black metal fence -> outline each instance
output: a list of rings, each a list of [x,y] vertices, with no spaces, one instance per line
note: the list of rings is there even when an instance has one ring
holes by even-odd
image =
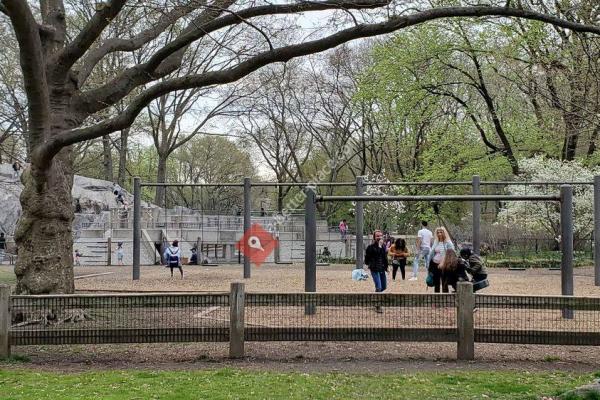
[[[304,293],[244,293],[243,284],[234,283],[231,292],[208,293],[55,295],[39,296],[8,296],[8,287],[0,287],[0,355],[9,353],[11,345],[33,345],[178,342],[230,342],[231,356],[243,355],[243,341],[389,341],[458,342],[458,358],[471,358],[474,342],[561,345],[600,345],[600,298],[545,296],[520,296],[474,295],[470,284],[465,284],[457,294],[360,294]],[[471,354],[461,352],[461,346],[471,347]]]

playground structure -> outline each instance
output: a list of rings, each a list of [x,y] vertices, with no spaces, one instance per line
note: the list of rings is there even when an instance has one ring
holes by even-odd
[[[141,187],[166,186],[197,186],[201,187],[222,186],[243,187],[244,206],[242,219],[244,231],[248,229],[254,220],[251,207],[251,190],[253,186],[260,187],[294,186],[301,188],[315,188],[333,186],[354,186],[356,196],[321,196],[318,201],[356,201],[355,220],[356,232],[363,232],[364,216],[363,202],[370,200],[363,197],[365,187],[369,185],[386,186],[471,186],[471,195],[425,196],[393,196],[381,197],[382,201],[423,201],[427,202],[442,201],[464,201],[471,202],[473,219],[472,228],[472,241],[474,249],[479,250],[481,242],[481,201],[546,201],[561,202],[561,216],[571,221],[566,229],[564,224],[560,224],[564,232],[561,236],[562,245],[561,268],[567,276],[572,273],[573,260],[572,185],[593,185],[594,195],[594,237],[600,235],[600,177],[595,177],[594,182],[519,182],[481,181],[477,175],[471,181],[451,182],[365,182],[363,177],[357,177],[356,182],[316,183],[253,183],[247,177],[242,184],[234,183],[196,184],[197,185],[142,183],[139,178],[134,178],[133,257],[133,280],[139,279],[140,270],[141,228]],[[539,196],[481,195],[481,186],[510,186],[508,185],[565,186],[563,194]],[[306,204],[304,238],[304,266],[316,264],[316,253],[307,255],[308,247],[316,249],[320,240],[319,235],[325,225],[316,221],[316,207],[310,207],[310,212],[314,214],[314,226],[321,227],[313,232],[308,233],[309,215],[307,202]],[[354,246],[348,246],[350,250],[346,254],[363,255],[365,235],[354,235]],[[600,246],[594,246],[595,285],[600,287]],[[244,256],[243,278],[251,277],[250,260]],[[565,294],[569,291],[568,277],[563,277]],[[362,267],[361,257],[355,257],[357,267]],[[282,261],[278,257],[278,251],[274,251],[275,262]],[[312,202],[318,202],[316,196]],[[314,193],[314,189],[309,191]]]

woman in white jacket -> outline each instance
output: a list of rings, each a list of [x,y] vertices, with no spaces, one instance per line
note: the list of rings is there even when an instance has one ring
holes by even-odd
[[[436,228],[434,236],[435,238],[430,250],[428,265],[428,271],[433,280],[434,293],[440,293],[442,271],[439,266],[443,259],[447,250],[455,249],[447,230],[443,227]]]

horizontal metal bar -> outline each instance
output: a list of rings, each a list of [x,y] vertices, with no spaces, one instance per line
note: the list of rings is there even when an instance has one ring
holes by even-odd
[[[222,186],[229,187],[243,187],[243,183],[201,183],[197,184],[187,183],[160,183],[142,182],[140,187],[224,187]]]
[[[250,187],[301,187],[312,186],[321,187],[325,186],[330,187],[338,186],[351,187],[355,186],[355,182],[292,182],[288,183],[284,182],[280,183],[274,182],[253,182]],[[200,183],[196,184],[188,183],[160,183],[142,182],[141,187],[243,187],[243,183]]]
[[[383,183],[375,182],[363,182],[363,185],[370,186],[471,186],[473,182],[469,181],[451,181],[447,182],[443,181],[419,182],[414,181],[412,182],[381,182]]]
[[[538,181],[481,181],[479,185],[490,186],[549,186],[572,185],[593,185],[593,181],[566,181],[560,182]],[[353,182],[253,182],[251,187],[304,187],[309,186],[324,187],[352,187],[357,184]],[[441,181],[419,182],[414,181],[410,182],[364,182],[363,185],[370,186],[472,186],[472,181]],[[141,187],[243,187],[243,183],[164,183],[142,182]]]
[[[419,196],[401,195],[399,196],[317,196],[315,201],[320,202],[353,201],[360,201],[364,202],[379,201],[405,201],[409,202],[422,201],[506,201],[560,201],[560,196],[556,195],[441,195]]]
[[[573,185],[593,185],[593,181],[569,181],[559,182],[537,181],[521,181],[523,182],[515,181],[483,181],[479,183],[482,185],[488,185],[511,186],[527,186],[531,185],[548,186]]]
[[[486,185],[490,186],[494,185],[503,186],[517,186],[542,185],[549,186],[572,185],[593,185],[593,181],[565,181],[561,182],[557,181],[552,182],[546,181],[481,181],[479,185]],[[473,181],[425,181],[421,182],[415,181],[411,182],[385,182],[381,183],[375,182],[364,182],[364,185],[377,186],[471,186]]]
[[[337,186],[352,187],[357,184],[354,182],[303,182],[287,183],[265,182],[257,182],[250,185],[253,187],[276,187],[280,186],[289,187],[304,187],[309,186],[318,187],[323,186],[332,187]]]

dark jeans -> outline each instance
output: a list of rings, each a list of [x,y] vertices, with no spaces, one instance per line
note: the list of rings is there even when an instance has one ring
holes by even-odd
[[[393,266],[392,276],[393,280],[395,280],[398,269],[399,268],[401,272],[402,280],[405,280],[405,267],[407,262],[406,258],[400,258],[402,259],[393,260],[392,264]]]
[[[431,260],[428,269],[429,273],[431,273],[433,277],[434,287],[434,293],[440,293],[441,281],[441,271],[439,268],[438,264]],[[445,292],[448,292],[448,289],[446,285]]]
[[[378,292],[382,292],[387,288],[387,284],[386,273],[384,272],[375,272],[371,271],[371,275],[375,285],[375,291]]]

